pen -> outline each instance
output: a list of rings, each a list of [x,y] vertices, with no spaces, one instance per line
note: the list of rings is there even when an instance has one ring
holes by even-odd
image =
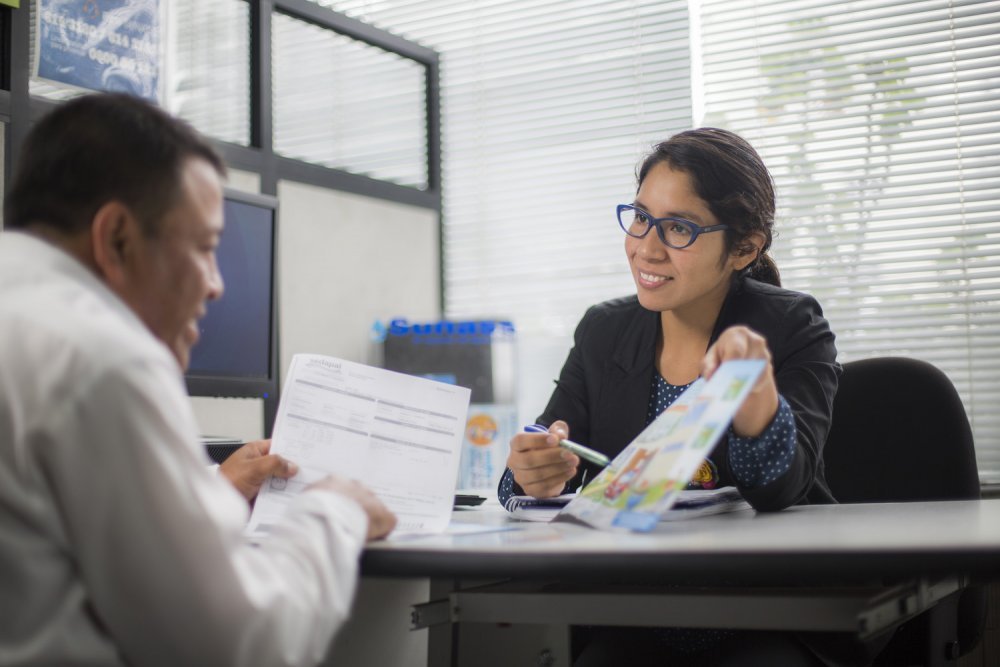
[[[611,462],[609,458],[603,454],[580,444],[574,442],[567,439],[559,439],[559,445],[580,457],[605,468]],[[532,424],[524,427],[524,431],[535,433],[548,433],[548,429],[542,425],[536,424]]]

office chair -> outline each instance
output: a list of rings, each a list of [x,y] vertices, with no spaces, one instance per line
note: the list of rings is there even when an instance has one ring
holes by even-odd
[[[959,395],[948,377],[931,363],[907,358],[883,357],[845,363],[833,409],[833,421],[823,454],[827,481],[835,498],[842,503],[976,499],[981,496],[971,427]],[[878,665],[924,665],[951,661],[972,650],[981,640],[986,618],[986,592],[984,586],[972,586],[941,603],[941,610],[931,610],[903,624],[873,664]],[[941,633],[941,622],[952,630]]]

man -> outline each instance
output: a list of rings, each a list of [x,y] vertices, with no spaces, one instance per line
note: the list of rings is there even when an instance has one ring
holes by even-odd
[[[222,226],[222,161],[189,127],[140,100],[118,95],[92,95],[66,103],[42,119],[30,133],[5,204],[6,229],[0,241],[0,665],[304,665],[318,663],[349,610],[363,541],[387,535],[396,520],[370,492],[353,482],[331,478],[309,487],[290,508],[287,523],[260,547],[241,538],[248,511],[244,497],[207,466],[181,378],[207,301],[223,294],[214,251]],[[251,498],[269,473],[294,474],[281,459],[267,455],[267,443],[252,443],[227,471]]]

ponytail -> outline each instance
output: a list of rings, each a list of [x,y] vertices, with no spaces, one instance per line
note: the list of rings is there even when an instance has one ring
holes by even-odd
[[[765,283],[780,287],[781,285],[780,273],[776,264],[772,257],[767,252],[762,252],[755,261],[750,264],[744,272],[746,276]]]

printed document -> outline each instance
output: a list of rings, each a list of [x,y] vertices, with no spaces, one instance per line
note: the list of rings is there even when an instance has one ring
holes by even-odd
[[[431,533],[444,531],[450,521],[470,394],[469,389],[325,356],[301,354],[294,356],[284,384],[270,450],[298,464],[299,474],[288,480],[273,478],[259,492],[247,530],[251,536],[263,536],[271,524],[279,523],[286,506],[299,491],[331,473],[359,480],[374,492],[399,519],[394,533]]]

